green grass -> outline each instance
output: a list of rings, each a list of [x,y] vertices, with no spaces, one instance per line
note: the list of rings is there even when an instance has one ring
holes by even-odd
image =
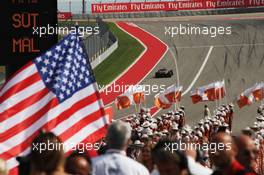
[[[107,24],[109,28],[116,37],[117,37],[118,41],[118,48],[104,61],[95,68],[94,73],[98,84],[102,86],[102,85],[106,85],[113,81],[116,77],[122,73],[126,68],[134,62],[143,51],[144,47],[135,39],[117,27],[115,23],[109,23],[111,22],[107,23]],[[73,21],[69,21],[65,22],[59,22],[58,26],[64,27],[67,26],[75,26],[75,22]],[[81,21],[77,23],[80,26],[94,26],[96,22],[90,21],[89,23],[86,21]],[[59,36],[59,41],[62,37],[63,36]]]
[[[118,48],[105,60],[95,68],[94,72],[96,79],[97,83],[100,85],[106,85],[113,81],[116,77],[122,73],[128,66],[132,64],[139,55],[143,52],[144,48],[138,41],[117,27],[116,24],[112,23],[108,23],[109,28],[118,39]]]

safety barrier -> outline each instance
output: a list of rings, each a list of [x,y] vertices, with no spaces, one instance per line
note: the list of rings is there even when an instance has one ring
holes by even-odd
[[[115,43],[114,43],[100,55],[91,62],[92,69],[93,68],[94,68],[100,64],[102,62],[110,55],[118,48],[118,41],[117,39]]]
[[[134,12],[128,13],[115,13],[95,14],[84,14],[86,15],[80,14],[75,14],[73,15],[73,19],[87,19],[87,18],[91,19],[95,19],[99,17],[104,19],[117,18],[143,18],[160,17],[164,17],[183,16],[187,16],[206,15],[215,15],[228,14],[247,13],[251,13],[262,12],[264,11],[264,7],[253,7],[249,8],[241,8],[223,9],[203,10],[198,10],[178,11],[166,11],[146,12],[142,12],[132,13]]]

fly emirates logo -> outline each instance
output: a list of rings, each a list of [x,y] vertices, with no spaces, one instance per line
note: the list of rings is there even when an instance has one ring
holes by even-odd
[[[165,4],[161,3],[148,3],[150,4],[145,3],[141,3],[139,4],[131,4],[131,10],[134,11],[149,11],[152,10],[150,11],[158,10],[156,11],[160,10],[164,10],[165,8]]]
[[[92,7],[93,12],[101,12],[99,13],[106,12],[111,12],[122,11],[126,11],[128,10],[128,6],[125,4],[94,4]]]
[[[171,9],[179,10],[180,9],[190,9],[197,8],[201,8],[203,7],[203,3],[201,2],[183,2],[177,1],[179,2],[169,2],[168,4],[168,8]]]

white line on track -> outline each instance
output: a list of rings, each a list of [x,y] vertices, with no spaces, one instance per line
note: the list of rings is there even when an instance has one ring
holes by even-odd
[[[264,43],[243,43],[239,44],[234,44],[218,45],[211,45],[216,48],[223,47],[231,47],[246,46],[264,46]],[[197,46],[178,46],[177,49],[181,49],[188,48],[186,49],[191,48],[203,48],[212,47],[208,45],[203,45],[199,46],[199,45]]]
[[[183,93],[182,96],[186,95],[191,89],[199,77],[203,70],[207,62],[210,57],[212,51],[214,47],[212,46],[210,46],[209,50],[203,62],[203,63],[200,68],[198,72],[189,86]],[[162,110],[160,109],[156,111],[152,116],[154,116],[160,112]]]
[[[193,86],[196,82],[203,70],[210,56],[213,49],[213,46],[210,46],[209,50],[203,62],[203,63],[200,68],[198,72],[193,80],[189,86],[183,93],[182,95],[184,95],[190,91]]]
[[[186,95],[191,89],[199,77],[203,70],[205,66],[208,61],[208,58],[209,60],[211,54],[214,47],[212,46],[208,46],[210,47],[206,56],[199,70],[195,76],[193,80],[187,89],[183,92],[182,96]],[[126,118],[132,115],[133,114],[128,114],[130,115],[127,115],[118,119],[119,120]],[[152,116],[154,116],[159,113],[162,109],[158,109]]]

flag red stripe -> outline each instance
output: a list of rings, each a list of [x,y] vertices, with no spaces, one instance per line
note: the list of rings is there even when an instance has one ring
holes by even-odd
[[[104,137],[105,137],[107,131],[108,125],[106,124],[105,126],[99,129],[92,134],[91,134],[80,143],[84,142],[82,143],[84,143],[88,141],[91,143],[94,143],[98,141],[98,140],[103,138]]]
[[[240,96],[238,101],[237,102],[237,103],[239,107],[240,108],[245,107],[243,106],[250,105],[251,104],[250,100],[245,96]]]
[[[128,96],[119,96],[118,98],[117,96],[116,103],[118,110],[119,110],[130,107],[131,105],[130,98],[129,100]]]
[[[108,126],[107,124],[105,125],[101,128],[89,135],[83,140],[78,143],[89,143],[94,144],[94,143],[99,141],[101,139],[105,137],[107,130]],[[97,156],[97,152],[96,151],[98,150],[93,149],[95,150],[86,150],[89,156],[92,158],[96,156]],[[65,153],[66,156],[68,156],[72,153],[73,149],[70,150]],[[62,141],[61,135],[60,138]],[[64,142],[67,141],[66,139]],[[91,155],[92,154],[94,155]]]
[[[76,103],[70,108],[61,113],[61,114],[54,119],[44,124],[43,128],[50,130],[54,128],[61,122],[65,120],[71,116],[74,113],[79,110],[83,107],[87,106],[94,102],[98,100],[98,92],[95,92],[95,93],[89,96],[88,96],[80,101],[79,101]],[[6,152],[1,154],[0,153],[0,157],[6,160],[18,154],[26,149],[29,145],[29,144],[33,139],[39,132],[38,130],[37,132],[33,133],[33,135],[24,140],[21,144],[17,145]],[[25,122],[22,126],[26,124]],[[32,123],[34,123],[33,121]]]
[[[20,153],[30,146],[31,143],[34,138],[40,133],[41,129],[38,129],[38,131],[34,133],[29,137],[22,142],[21,144],[17,145],[9,150],[1,154],[0,155],[1,159],[7,160],[13,157],[15,157]]]
[[[0,155],[1,158],[5,160],[11,159],[12,157],[16,157],[18,154],[27,149],[30,145],[33,139],[39,134],[40,130],[39,130],[36,132],[28,138],[24,140],[21,144],[16,146],[10,150]],[[81,124],[83,123],[79,122],[75,124],[73,129],[74,129],[70,134],[66,132],[64,136],[64,141],[68,139],[75,134],[82,128],[78,129],[76,128],[80,127],[77,125],[83,125]],[[90,121],[86,122],[86,125],[88,125],[94,121],[95,120],[88,120]],[[92,116],[97,112],[90,114],[90,116]],[[102,117],[102,115],[99,117],[98,118]],[[58,135],[59,137],[61,136],[59,135]],[[72,132],[75,131],[77,132]],[[96,137],[98,138],[97,135]],[[95,118],[97,118],[96,116]]]
[[[77,123],[72,126],[73,127],[68,128],[65,132],[60,135],[60,137],[62,140],[63,141],[68,140],[66,139],[73,135],[73,133],[77,133],[79,131],[84,127],[90,123],[94,121],[99,119],[101,117],[105,115],[104,112],[103,108],[100,108],[100,109],[91,114],[88,115],[82,119]]]
[[[263,89],[257,89],[252,92],[252,93],[256,101],[258,101],[262,100],[264,95],[263,94]]]
[[[14,167],[16,168],[12,168],[8,173],[8,175],[18,175],[19,174],[18,167]]]
[[[156,107],[164,109],[166,109],[170,108],[172,104],[167,104],[162,102],[159,98],[155,98],[154,104],[155,102]]]
[[[42,98],[49,93],[49,90],[46,88],[43,89],[37,92],[29,97],[25,99],[13,106],[9,108],[1,113],[0,112],[1,119],[0,117],[0,122],[1,122],[9,118],[23,110],[29,106],[30,106],[41,99]],[[0,137],[1,139],[1,134]]]
[[[33,64],[32,61],[29,62],[20,69],[7,79],[3,86],[0,88],[0,93],[2,90],[6,85],[8,83],[11,81],[12,81],[13,78],[20,73],[29,67]]]
[[[97,91],[92,94],[86,97],[72,105],[72,106],[63,112],[55,118],[47,123],[42,127],[47,130],[51,130],[57,126],[58,124],[67,119],[71,117],[74,113],[83,108],[90,105],[98,100],[98,96],[99,92]]]
[[[220,88],[211,88],[206,90],[205,93],[207,94],[209,102],[210,101],[212,101],[217,100],[221,98],[224,98],[225,94],[224,88],[222,87]]]
[[[7,90],[0,98],[0,103],[4,102],[6,100],[15,94],[31,85],[40,80],[41,80],[41,78],[38,73],[34,73],[34,74],[23,80],[18,83],[12,87]]]
[[[195,104],[201,101],[202,101],[202,97],[200,95],[196,94],[195,94],[191,96],[192,100],[192,103]]]
[[[4,142],[5,140],[9,139],[20,132],[21,132],[30,126],[34,123],[41,117],[45,114],[51,109],[49,108],[53,108],[59,104],[57,99],[55,98],[54,98],[51,100],[44,106],[35,113],[23,121],[16,125],[11,128],[5,132],[0,134],[0,142]]]

